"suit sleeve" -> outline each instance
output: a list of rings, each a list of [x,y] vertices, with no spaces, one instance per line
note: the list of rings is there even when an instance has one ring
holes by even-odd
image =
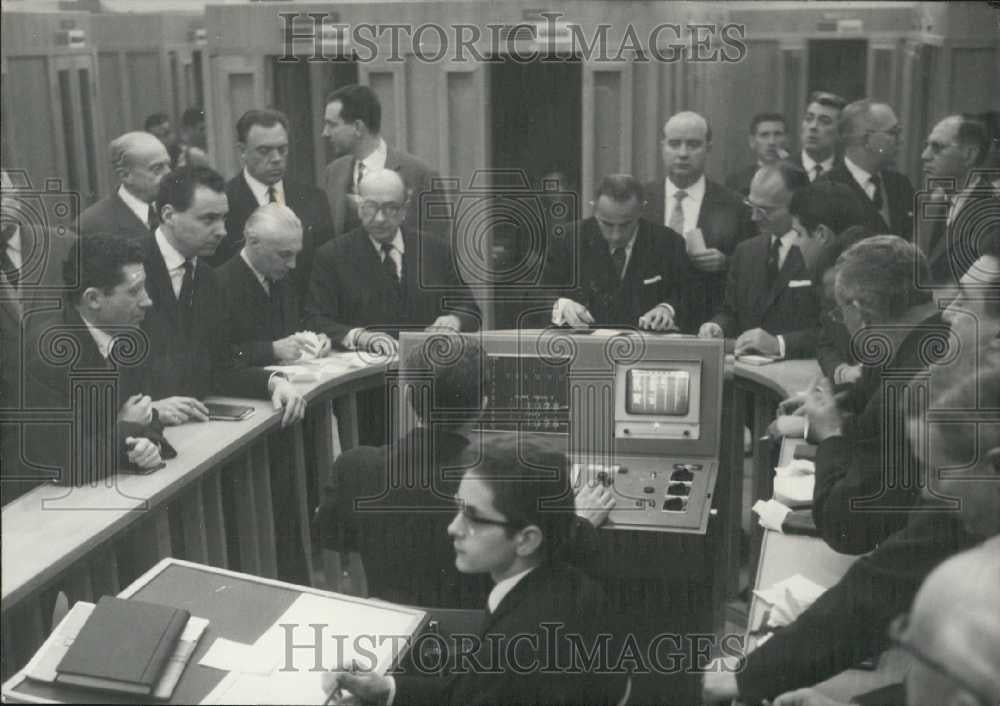
[[[828,316],[822,316],[817,332],[816,347],[816,357],[824,376],[833,381],[835,370],[842,364],[851,364],[844,354],[843,340],[844,336],[844,329],[842,324],[837,324],[830,320]]]
[[[216,288],[215,308],[216,322],[211,339],[212,373],[213,390],[220,394],[242,397],[267,399],[271,396],[268,391],[268,382],[271,376],[270,372],[259,367],[250,367],[246,362],[238,360],[233,356],[233,342],[232,319],[228,302],[221,289]]]
[[[818,334],[818,330],[816,326],[810,326],[806,328],[781,334],[785,340],[786,349],[785,354],[786,358],[810,358],[816,356],[816,343]]]
[[[755,703],[795,689],[818,683],[877,653],[886,646],[885,634],[892,619],[909,609],[920,584],[939,563],[953,554],[975,543],[974,539],[962,531],[956,518],[915,517],[908,526],[894,535],[870,555],[860,558],[836,585],[825,592],[793,623],[775,632],[772,638],[749,654],[737,675],[740,697],[745,703]]]
[[[726,283],[722,308],[711,320],[719,325],[723,330],[725,338],[734,338],[742,332],[737,331],[737,302],[740,296],[739,277],[742,267],[743,254],[745,249],[737,247],[728,264],[726,276]]]
[[[477,303],[470,290],[463,280],[461,274],[457,269],[457,263],[453,261],[450,250],[446,244],[442,244],[442,249],[439,255],[448,289],[448,298],[453,302],[443,310],[441,314],[453,314],[458,316],[461,322],[461,330],[466,332],[479,330],[481,322],[481,313]]]
[[[343,308],[335,263],[336,254],[331,250],[324,247],[317,251],[316,258],[313,266],[306,298],[304,325],[309,330],[327,334],[335,345],[339,344],[352,327],[338,321],[338,316]]]

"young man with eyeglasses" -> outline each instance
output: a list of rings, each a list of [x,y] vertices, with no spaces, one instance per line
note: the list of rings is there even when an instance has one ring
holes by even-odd
[[[473,445],[465,460],[468,465],[455,494],[455,511],[447,530],[455,552],[454,565],[463,573],[489,575],[494,585],[487,599],[487,614],[475,640],[465,648],[465,658],[451,674],[441,678],[411,673],[390,675],[335,673],[324,675],[325,689],[345,688],[365,704],[425,704],[467,706],[502,704],[614,704],[627,692],[625,675],[613,669],[614,651],[591,665],[584,655],[595,649],[598,634],[608,634],[603,594],[598,584],[581,572],[555,560],[560,544],[567,541],[573,520],[573,495],[569,485],[569,466],[566,456],[541,440],[514,434],[491,436]]]
[[[841,114],[838,128],[844,151],[843,159],[835,163],[830,171],[824,173],[821,178],[848,185],[865,204],[867,216],[866,225],[875,233],[896,235],[912,241],[914,189],[906,176],[893,169],[902,141],[902,128],[892,108],[887,104],[865,99],[848,104]]]
[[[388,355],[396,353],[398,333],[402,330],[438,329],[450,331],[475,330],[479,327],[479,310],[470,292],[461,281],[446,243],[436,238],[423,239],[406,220],[407,197],[403,179],[395,171],[385,169],[364,176],[359,188],[362,226],[322,246],[317,253],[306,303],[306,329],[327,334],[334,345],[347,350],[359,350]]]

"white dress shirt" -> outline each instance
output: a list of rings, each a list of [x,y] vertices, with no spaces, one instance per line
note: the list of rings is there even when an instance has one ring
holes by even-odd
[[[254,266],[249,258],[245,246],[240,252],[240,256],[253,274],[266,293],[270,294],[269,281],[266,276],[259,272]]]
[[[822,173],[826,173],[832,169],[834,161],[834,154],[821,162],[817,162],[804,150],[801,151],[801,159],[803,167],[809,177],[810,181],[814,181],[817,176],[815,170],[816,165],[819,164],[822,169]]]
[[[184,274],[184,266],[185,259],[183,255],[178,252],[168,240],[163,232],[162,227],[157,229],[155,236],[156,243],[163,257],[168,273],[170,277],[175,297],[179,299],[180,292],[182,285]],[[197,258],[192,258],[192,263],[197,267]]]
[[[244,166],[243,173],[244,178],[256,200],[259,206],[263,206],[270,202],[268,196],[268,189],[274,187],[276,201],[281,204],[286,204],[283,186],[283,180],[279,180],[269,187],[269,186],[258,180],[250,174]]]
[[[534,569],[533,567],[504,579],[495,584],[488,596],[487,605],[490,613],[494,613],[502,601],[518,583]]]
[[[779,256],[779,272],[783,267],[791,247],[795,242],[798,236],[794,229],[780,237]],[[779,358],[783,360],[786,356],[786,346],[784,336],[780,334],[775,336],[778,342],[779,352]]]
[[[870,200],[873,198],[875,193],[875,186],[871,180],[873,175],[869,172],[855,163],[845,156],[844,159],[844,164],[855,180],[865,192]],[[886,197],[883,193],[883,203]]]
[[[682,189],[673,184],[669,177],[665,179],[664,214],[663,225],[668,225],[676,202],[675,195],[678,190],[683,190],[687,194],[681,202],[681,207],[683,214],[683,232],[679,234],[686,238],[686,234],[696,228],[702,202],[705,194],[706,182],[703,174],[699,179],[687,187]]]
[[[150,204],[143,201],[134,195],[122,184],[117,191],[118,195],[122,200],[143,224],[148,228],[150,227],[149,218],[149,210]]]
[[[107,360],[109,356],[111,346],[113,342],[113,337],[87,320],[87,318],[81,315],[81,317],[95,342],[102,357]]]

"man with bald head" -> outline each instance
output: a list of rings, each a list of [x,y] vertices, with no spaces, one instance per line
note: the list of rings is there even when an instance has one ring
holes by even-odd
[[[171,160],[166,147],[154,134],[136,131],[123,134],[110,143],[109,150],[111,164],[120,181],[120,186],[115,192],[89,207],[80,216],[81,235],[85,237],[93,233],[102,233],[142,239],[154,232],[160,223],[159,214],[154,204],[161,179],[171,170]]]
[[[989,131],[985,123],[969,115],[950,115],[936,124],[929,135],[921,156],[924,174],[932,191],[931,199],[948,205],[934,214],[937,218],[920,221],[916,240],[928,257],[931,282],[936,285],[954,285],[974,259],[979,256],[977,232],[990,211],[995,214],[997,196],[988,182],[971,178],[974,169],[985,165],[990,149]]]
[[[365,175],[359,186],[359,214],[363,225],[324,245],[317,251],[306,303],[305,323],[308,328],[328,335],[333,344],[344,349],[395,353],[399,330],[434,328],[453,330],[473,330],[478,327],[478,309],[470,293],[461,282],[446,243],[436,238],[422,238],[407,221],[407,201],[404,183],[398,172],[382,169]]]
[[[301,221],[289,207],[274,202],[255,209],[244,225],[243,246],[239,253],[217,269],[224,290],[231,303],[231,315],[233,352],[239,362],[255,366],[292,363],[304,354],[322,356],[330,350],[330,340],[324,333],[315,338],[302,333],[298,290],[289,285],[289,275],[295,270],[303,249],[303,229]]]
[[[666,178],[646,184],[647,201],[643,215],[646,220],[665,225],[684,238],[693,268],[689,293],[689,318],[693,322],[705,321],[712,317],[722,304],[729,258],[739,242],[750,236],[753,230],[749,213],[738,194],[705,177],[705,164],[712,145],[712,132],[707,120],[698,113],[683,111],[672,116],[663,126],[662,155]]]
[[[875,233],[896,235],[912,241],[914,191],[908,178],[892,168],[902,142],[902,128],[892,108],[887,104],[865,99],[848,104],[841,113],[838,128],[844,151],[844,157],[820,177],[849,185],[866,207],[867,219],[865,224]]]
[[[753,219],[762,234],[739,244],[733,253],[729,267],[724,302],[713,318],[702,324],[698,332],[701,337],[736,338],[736,354],[752,353],[777,358],[814,356],[820,301],[812,282],[811,264],[799,246],[801,236],[795,231],[789,207],[794,193],[809,184],[807,174],[797,166],[787,161],[759,169],[752,181],[748,201],[752,209]]]

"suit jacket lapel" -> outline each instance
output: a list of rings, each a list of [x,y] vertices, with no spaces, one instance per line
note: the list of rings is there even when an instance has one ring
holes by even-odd
[[[146,242],[146,251],[145,268],[147,280],[147,290],[156,307],[167,314],[176,329],[178,322],[177,300],[173,290],[173,286],[162,255],[156,242],[155,236],[151,235]]]
[[[777,279],[769,291],[765,302],[764,311],[770,308],[779,295],[787,288],[791,280],[802,274],[805,269],[805,263],[802,257],[801,252],[797,246],[791,246],[788,252]]]
[[[115,221],[121,226],[127,228],[132,227],[137,223],[144,229],[148,230],[148,224],[144,221],[138,218],[136,215],[121,198],[116,190],[112,195],[112,202],[115,208]]]

